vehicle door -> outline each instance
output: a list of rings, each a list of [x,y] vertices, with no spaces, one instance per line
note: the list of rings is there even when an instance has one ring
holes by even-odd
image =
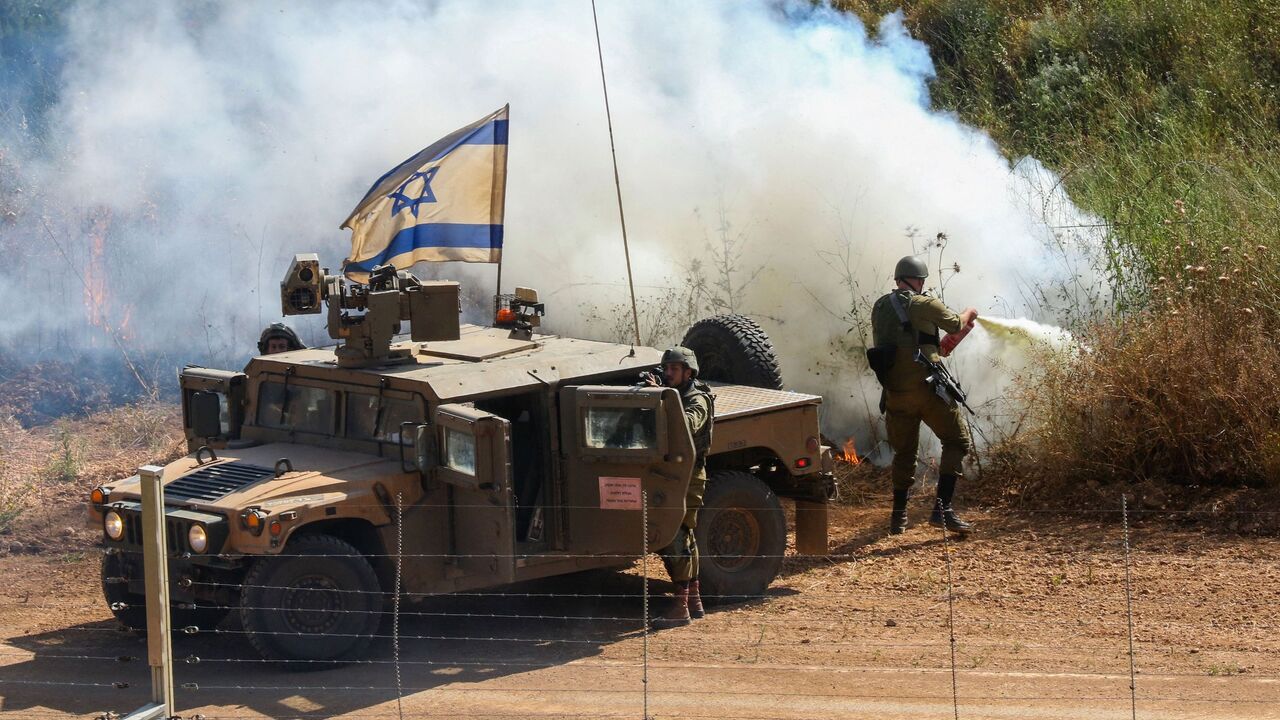
[[[228,441],[238,438],[244,421],[245,395],[247,377],[244,373],[204,368],[190,365],[183,368],[180,374],[184,431],[191,452],[202,445],[221,448],[226,446]]]
[[[602,386],[573,386],[560,390],[561,438],[567,509],[567,547],[572,553],[638,555],[643,541],[651,552],[663,548],[674,537],[684,514],[684,500],[696,456],[677,391],[669,388]],[[641,534],[642,491],[648,497],[648,532]]]
[[[447,486],[449,551],[446,561],[458,568],[470,579],[488,577],[497,583],[513,582],[515,574],[515,552],[514,507],[510,460],[510,425],[506,419],[462,405],[445,404],[438,407],[433,415],[438,453],[433,477]]]

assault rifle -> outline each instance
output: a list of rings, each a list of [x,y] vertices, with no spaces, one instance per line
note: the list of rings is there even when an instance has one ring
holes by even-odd
[[[926,380],[940,397],[949,404],[953,406],[958,404],[965,408],[971,414],[977,414],[967,405],[966,396],[957,380],[953,377],[942,363],[932,361],[917,348],[913,359],[930,373]]]

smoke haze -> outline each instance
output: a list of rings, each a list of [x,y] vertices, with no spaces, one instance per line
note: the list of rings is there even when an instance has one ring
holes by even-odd
[[[336,228],[374,179],[436,138],[511,102],[504,284],[540,288],[554,329],[600,337],[613,335],[627,296],[590,2],[214,3],[82,2],[69,12],[56,100],[43,122],[11,127],[1,133],[0,235],[11,275],[0,294],[12,312],[0,324],[5,342],[43,349],[112,346],[103,324],[118,328],[135,354],[240,366],[264,324],[279,319],[278,282],[292,253],[314,251],[334,270],[349,249],[349,234]],[[926,256],[949,305],[1054,322],[1098,298],[1087,258],[1090,230],[1058,227],[1094,224],[1064,197],[1057,178],[1032,158],[1009,162],[985,134],[929,108],[930,57],[892,14],[870,33],[856,19],[802,3],[603,3],[599,14],[636,280],[651,316],[702,272],[719,303],[759,318],[779,346],[788,385],[827,396],[827,430],[865,439],[876,391],[860,357],[867,301],[889,288],[893,263],[906,253]],[[1012,361],[999,348],[965,357],[972,343],[957,350],[958,366],[980,403],[998,395]],[[492,267],[433,268],[464,280],[477,300],[492,292]],[[317,321],[295,321],[310,342],[328,342]],[[684,330],[659,327],[645,341],[663,345]],[[732,240],[730,272],[713,254]]]

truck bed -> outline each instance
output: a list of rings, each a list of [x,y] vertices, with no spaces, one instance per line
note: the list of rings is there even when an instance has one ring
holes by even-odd
[[[715,397],[715,417],[717,421],[753,415],[786,408],[807,405],[818,405],[823,400],[820,396],[787,391],[713,382],[708,382]]]

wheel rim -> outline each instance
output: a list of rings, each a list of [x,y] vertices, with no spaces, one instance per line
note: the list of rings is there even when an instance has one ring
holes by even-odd
[[[294,631],[304,633],[323,633],[332,630],[340,620],[343,610],[340,592],[336,582],[330,577],[323,575],[310,575],[298,579],[291,584],[285,592],[282,602],[285,620]]]
[[[761,534],[759,524],[754,514],[739,508],[725,508],[716,513],[709,528],[709,547],[714,557],[709,559],[716,565],[727,572],[734,572],[747,568],[759,553]]]

